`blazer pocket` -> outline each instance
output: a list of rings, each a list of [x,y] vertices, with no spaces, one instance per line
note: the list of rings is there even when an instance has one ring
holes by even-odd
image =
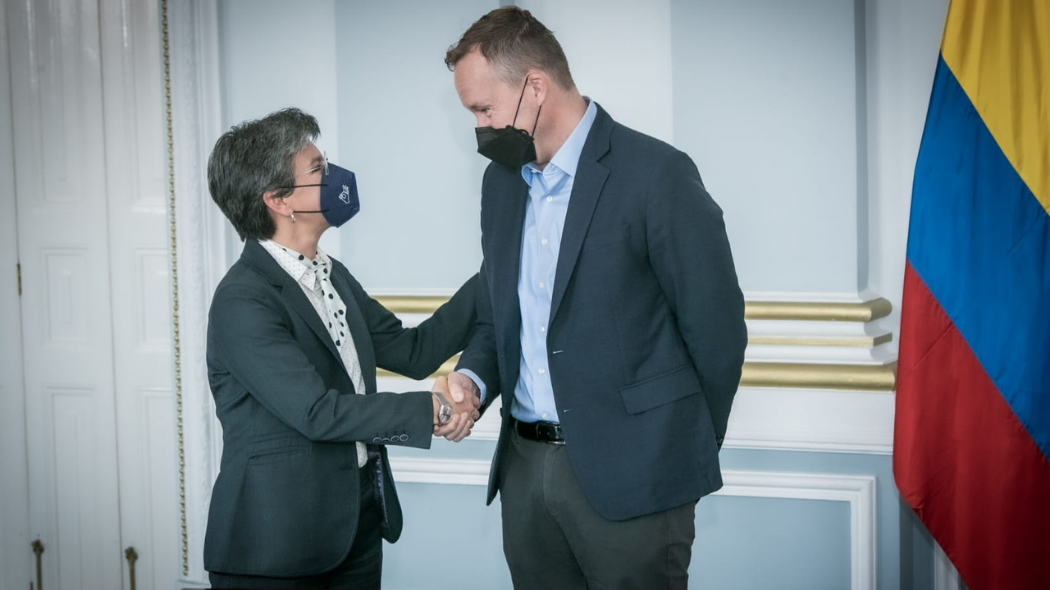
[[[260,440],[256,440],[252,445],[249,457],[249,462],[266,462],[292,456],[304,455],[310,452],[311,443],[299,435],[274,436]]]
[[[674,370],[621,388],[620,393],[627,413],[632,415],[641,413],[658,407],[702,392],[698,377],[691,365],[685,365]]]
[[[585,237],[582,247],[585,250],[600,248],[618,243],[628,239],[631,235],[630,226],[625,225],[614,230],[594,233],[588,233]]]

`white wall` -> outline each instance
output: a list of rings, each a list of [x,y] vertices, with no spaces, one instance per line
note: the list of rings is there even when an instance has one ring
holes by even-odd
[[[361,213],[344,227],[326,232],[321,247],[339,256],[362,283],[372,291],[450,293],[480,267],[480,178],[486,162],[475,153],[472,117],[460,105],[443,60],[446,49],[474,19],[499,5],[493,0],[464,0],[453,4],[411,0],[388,2],[313,0],[292,3],[275,0],[230,0],[220,3],[220,34],[223,86],[223,119],[227,126],[294,105],[317,117],[322,133],[320,144],[331,160],[356,172],[361,199]]]
[[[869,184],[870,204],[867,220],[871,242],[869,288],[893,302],[894,313],[886,322],[896,332],[899,326],[912,180],[949,0],[874,0],[867,3],[868,41]]]
[[[322,132],[319,145],[333,162],[342,162],[337,134],[339,110],[333,49],[336,45],[336,27],[332,19],[335,0],[302,0],[293,3],[280,0],[227,0],[219,3],[220,21],[225,24],[219,36],[223,58],[221,62],[223,130],[248,119],[256,119],[279,109],[295,106],[316,117]],[[321,248],[334,254],[341,251],[341,232],[329,231],[322,237]],[[231,228],[231,257],[239,255],[241,243]],[[216,138],[209,138],[206,143],[213,144]]]
[[[453,77],[443,63],[447,48],[480,15],[498,6],[494,0],[463,0],[437,3],[424,0],[402,0],[395,2],[350,1],[338,3],[333,17],[342,39],[334,49],[338,80],[340,124],[338,135],[348,167],[357,171],[363,212],[343,229],[343,258],[362,284],[374,291],[414,292],[451,292],[480,268],[480,179],[487,161],[477,154],[473,117],[461,106],[453,86]]]
[[[672,4],[674,40],[675,118],[677,145],[693,156],[710,191],[724,209],[744,291],[855,294],[858,290],[858,122],[856,10],[851,0],[741,0],[736,2],[676,0]]]
[[[675,128],[673,113],[671,2],[667,0],[643,2],[628,0],[522,0],[515,4],[530,11],[554,33],[566,54],[574,80],[581,93],[594,99],[621,123],[673,144]]]

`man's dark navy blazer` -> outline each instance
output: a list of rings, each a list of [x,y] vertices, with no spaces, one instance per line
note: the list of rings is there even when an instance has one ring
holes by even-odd
[[[600,107],[582,152],[568,206],[557,265],[547,337],[549,372],[571,464],[589,501],[600,515],[611,520],[623,520],[680,506],[721,488],[718,454],[741,373],[746,339],[743,296],[739,287],[721,211],[705,190],[696,167],[687,155],[662,142],[621,126]],[[499,487],[501,455],[507,442],[510,400],[519,376],[521,325],[518,288],[524,218],[529,190],[519,169],[490,163],[483,179],[481,215],[483,260],[478,298],[478,327],[458,366],[474,371],[487,385],[486,408],[500,393],[504,396],[503,426],[490,477],[488,501],[492,501]]]

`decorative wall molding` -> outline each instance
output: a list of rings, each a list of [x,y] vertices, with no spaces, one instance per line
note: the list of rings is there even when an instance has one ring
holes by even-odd
[[[892,392],[896,387],[896,353],[891,347],[893,335],[878,326],[877,321],[891,314],[892,306],[885,298],[874,298],[863,301],[798,301],[790,294],[782,294],[783,300],[768,299],[772,294],[765,293],[766,299],[745,302],[745,314],[750,336],[740,383],[741,387],[796,388]],[[379,302],[412,325],[431,314],[449,298],[437,295],[402,295],[376,296]],[[454,369],[457,358],[444,363],[434,376],[444,375]],[[380,377],[394,377],[392,373],[380,369]]]
[[[874,590],[877,586],[876,565],[877,561],[876,530],[876,477],[811,473],[723,470],[724,487],[714,495],[729,496],[846,502],[850,505],[851,573],[851,590]],[[412,483],[450,485],[487,485],[490,462],[481,460],[449,459],[426,459],[391,457],[391,463],[396,481],[401,484]]]
[[[889,316],[892,310],[892,304],[884,298],[876,298],[866,301],[857,302],[839,301],[749,300],[745,302],[745,318],[751,320],[811,321],[870,322]],[[375,297],[382,304],[396,314],[431,314],[448,300],[447,296],[423,295],[385,295]]]
[[[749,337],[749,343],[754,344],[787,346],[826,346],[872,348],[879,345],[889,343],[892,339],[892,334],[887,333],[876,336],[844,336],[823,338],[819,337],[789,336],[755,336]]]
[[[179,444],[183,452],[183,478],[179,492],[185,507],[181,523],[184,539],[180,585],[208,584],[202,560],[204,535],[211,490],[217,471],[222,445],[207,379],[205,353],[208,309],[212,292],[225,271],[225,221],[211,202],[206,185],[206,163],[212,141],[221,133],[221,116],[218,33],[218,6],[216,0],[200,0],[195,2],[167,2],[165,17],[169,35],[172,134],[170,138],[173,161],[176,235],[171,246],[177,255],[179,335],[181,358],[182,403],[179,408],[179,418],[183,426],[179,433]]]
[[[373,297],[389,310],[398,315],[409,314],[423,314],[428,316],[433,314],[438,308],[449,300],[450,296],[428,295],[384,295]]]
[[[745,303],[745,318],[750,320],[829,321],[867,323],[889,316],[892,311],[892,304],[884,298],[877,298],[862,302],[810,301],[792,301],[750,300]]]
[[[741,387],[802,388],[855,391],[874,391],[891,392],[895,389],[896,369],[896,362],[883,365],[859,365],[820,363],[802,363],[744,362],[740,384]],[[444,376],[453,371],[458,361],[458,356],[442,364],[433,377]],[[377,377],[396,378],[397,374],[380,368],[377,372]]]
[[[737,393],[729,422],[724,448],[740,449],[890,455],[892,451],[895,399],[894,394],[883,392],[846,392],[816,389],[748,388],[743,386]]]
[[[723,472],[724,487],[715,494],[717,495],[837,501],[848,502],[850,506],[850,520],[851,590],[874,590],[877,586],[877,536],[875,524],[877,520],[875,499],[876,481],[874,476],[852,476],[805,473],[748,472],[727,470]]]
[[[408,458],[394,456],[390,458],[391,467],[397,483],[415,483],[453,485],[468,485],[487,486],[490,466],[490,461],[484,460],[421,458]]]
[[[896,375],[896,363],[881,365],[863,365],[799,363],[745,362],[739,386],[746,387],[795,388],[824,389],[855,391],[877,391],[890,392],[894,390]]]

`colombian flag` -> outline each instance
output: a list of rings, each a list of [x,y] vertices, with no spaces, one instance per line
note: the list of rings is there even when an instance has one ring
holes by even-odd
[[[903,305],[893,463],[897,487],[952,561],[971,590],[1050,589],[1050,247],[1050,0],[951,0],[914,179]]]

